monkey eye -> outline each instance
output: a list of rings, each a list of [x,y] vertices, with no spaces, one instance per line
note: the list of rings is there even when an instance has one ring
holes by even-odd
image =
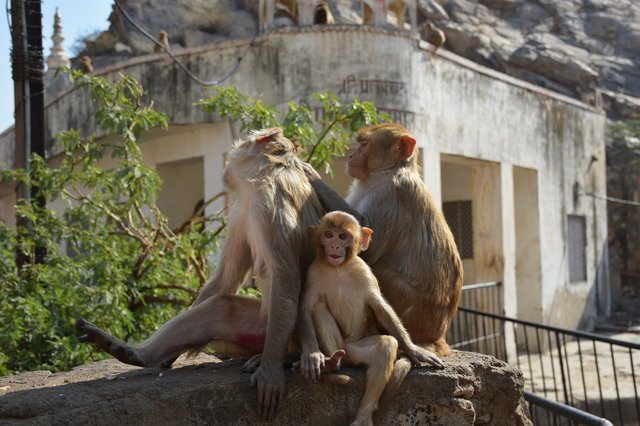
[[[332,238],[333,236],[333,234],[331,232],[327,231],[324,232],[324,237],[327,238]]]
[[[339,234],[339,239],[345,241],[348,239],[348,235],[344,233],[340,233],[342,234]]]

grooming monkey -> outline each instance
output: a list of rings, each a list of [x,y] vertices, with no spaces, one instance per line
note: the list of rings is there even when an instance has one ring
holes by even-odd
[[[284,361],[289,339],[295,326],[302,280],[313,257],[306,228],[317,223],[324,212],[303,171],[303,162],[297,158],[295,145],[283,136],[281,128],[258,131],[245,140],[237,143],[229,155],[229,162],[224,174],[225,184],[234,199],[228,222],[228,232],[223,246],[218,269],[213,278],[201,291],[193,306],[166,323],[147,340],[136,346],[131,346],[80,318],[75,327],[86,335],[81,338],[125,363],[146,367],[157,366],[169,366],[182,353],[200,349],[213,340],[231,342],[262,354],[259,365],[251,378],[251,383],[257,386],[257,414],[264,418],[272,418],[282,396],[285,379]],[[235,295],[249,273],[254,273],[263,296],[263,300]]]
[[[309,167],[305,170],[321,202],[327,211],[355,208],[364,218],[364,224],[374,230],[376,236],[362,256],[374,273],[384,296],[399,316],[414,342],[431,350],[439,356],[447,355],[451,350],[445,340],[445,334],[451,319],[457,310],[463,282],[462,265],[453,236],[442,214],[425,185],[419,172],[415,150],[416,140],[407,129],[397,124],[389,123],[361,129],[356,136],[357,146],[347,159],[348,174],[355,179],[347,197],[348,206]],[[406,362],[405,371],[410,367]]]
[[[377,281],[367,264],[357,254],[368,248],[372,232],[369,228],[361,227],[354,217],[346,213],[335,211],[324,215],[317,227],[308,227],[312,243],[316,250],[316,257],[309,269],[305,285],[300,315],[300,332],[303,336],[302,341],[311,342],[310,346],[303,347],[300,368],[305,377],[314,380],[318,379],[325,366],[325,359],[332,361],[338,351],[344,350],[348,364],[366,366],[366,389],[353,425],[371,425],[373,413],[393,371],[398,349],[402,350],[416,366],[429,365],[442,368],[443,364],[434,354],[412,343],[399,318],[381,294]],[[324,357],[330,355],[331,359]]]
[[[260,366],[251,379],[258,387],[258,412],[263,418],[272,416],[282,395],[284,380],[282,365],[300,291],[300,281],[311,261],[312,254],[305,228],[316,223],[325,210],[343,210],[351,213],[376,231],[377,237],[364,254],[379,282],[383,293],[404,322],[414,342],[431,346],[439,356],[449,352],[443,335],[457,307],[462,283],[461,263],[450,232],[421,180],[413,151],[415,140],[406,129],[394,124],[363,129],[358,135],[359,147],[349,158],[349,173],[357,179],[352,188],[350,200],[363,215],[353,209],[322,181],[312,168],[298,160],[292,143],[283,137],[279,129],[259,132],[238,145],[231,154],[224,179],[236,201],[229,218],[228,235],[223,247],[219,268],[212,281],[203,288],[193,307],[175,317],[140,345],[132,347],[82,319],[78,320],[77,329],[87,334],[82,338],[125,363],[142,366],[169,366],[181,353],[202,347],[211,340],[223,340],[236,343],[257,353],[264,350]],[[258,283],[267,297],[263,302],[234,295],[253,266],[259,277]],[[304,168],[324,209],[318,205],[318,201],[302,172]],[[400,360],[394,367],[394,379],[399,368]],[[407,371],[411,364],[404,362]]]

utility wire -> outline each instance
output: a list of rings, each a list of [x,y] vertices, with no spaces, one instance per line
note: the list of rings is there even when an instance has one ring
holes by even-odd
[[[150,40],[168,55],[169,55],[176,65],[185,72],[188,77],[197,83],[206,86],[214,86],[220,84],[232,76],[236,72],[249,49],[253,47],[256,39],[259,34],[259,30],[257,30],[247,48],[237,59],[236,63],[229,72],[219,79],[206,81],[193,74],[169,49],[135,21],[126,11],[121,5],[119,1],[115,0],[115,4],[118,9],[131,25],[139,32]]]
[[[581,187],[579,187],[580,191],[584,194],[591,197],[605,200],[611,202],[627,205],[636,206],[640,207],[640,202],[622,199],[592,192],[587,192]]]
[[[12,26],[10,14],[9,0],[6,0],[5,3],[6,15],[7,23],[9,31],[10,37],[12,33]]]

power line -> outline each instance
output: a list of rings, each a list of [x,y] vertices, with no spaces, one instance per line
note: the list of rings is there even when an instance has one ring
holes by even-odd
[[[7,23],[10,35],[12,32],[12,26],[10,14],[9,0],[6,0],[5,2],[6,16]]]
[[[602,199],[611,202],[627,205],[636,206],[640,207],[640,202],[622,199],[601,194],[592,192],[586,192],[583,188],[579,187],[580,191],[585,195],[595,198]]]
[[[252,48],[259,33],[259,30],[256,31],[249,45],[242,54],[237,59],[236,63],[229,72],[219,79],[206,81],[201,79],[190,71],[169,49],[135,21],[120,4],[118,0],[115,0],[115,4],[118,9],[134,28],[160,48],[164,52],[171,57],[171,58],[176,65],[185,72],[188,77],[197,83],[206,86],[214,86],[220,84],[232,76],[236,72],[249,49]]]

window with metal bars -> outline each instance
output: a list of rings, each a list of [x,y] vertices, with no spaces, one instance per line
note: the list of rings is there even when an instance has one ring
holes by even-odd
[[[459,201],[449,201],[443,202],[443,213],[448,224],[452,232],[461,258],[464,259],[469,259],[473,258],[473,233],[472,210],[471,200],[461,200]]]
[[[567,215],[567,240],[568,252],[569,274],[570,282],[584,281],[587,279],[586,264],[586,221],[584,216]]]

